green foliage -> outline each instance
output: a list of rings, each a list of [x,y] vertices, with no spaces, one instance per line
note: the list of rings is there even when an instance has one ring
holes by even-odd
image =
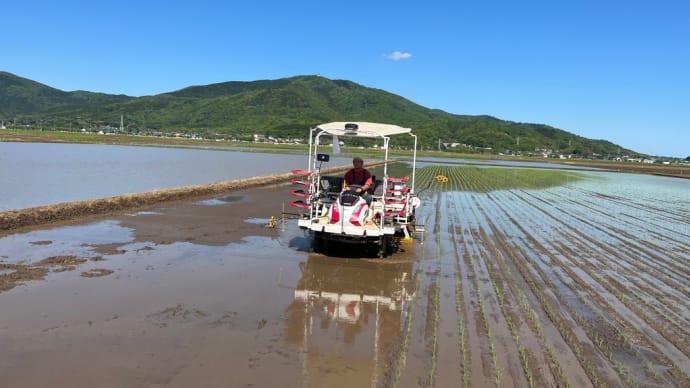
[[[0,71],[0,119],[16,127],[76,130],[83,128],[95,131],[104,127],[119,128],[122,114],[128,133],[179,132],[209,137],[220,136],[250,138],[255,133],[284,138],[305,138],[308,128],[323,122],[338,121],[362,121],[383,122],[412,127],[418,136],[421,149],[466,152],[523,153],[543,149],[584,155],[601,154],[635,153],[603,140],[590,140],[546,125],[510,122],[487,116],[457,115],[423,107],[406,99],[379,89],[368,88],[346,80],[333,80],[318,76],[298,76],[284,79],[247,82],[227,82],[201,86],[193,86],[172,92],[138,98],[80,91],[66,92]],[[414,140],[410,137],[398,144],[409,149]],[[349,146],[369,145],[357,143]]]
[[[544,189],[557,186],[571,184],[584,178],[580,173],[554,169],[487,167],[463,166],[426,166],[417,170],[417,187],[438,191],[461,191],[490,192],[496,190],[529,189]]]

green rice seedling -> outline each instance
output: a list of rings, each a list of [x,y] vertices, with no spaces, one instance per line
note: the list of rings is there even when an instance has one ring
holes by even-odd
[[[442,191],[458,190],[463,191],[488,192],[496,190],[523,189],[540,189],[568,184],[578,180],[584,179],[583,175],[573,172],[561,170],[493,167],[482,168],[471,166],[427,166],[418,170],[418,187],[427,187]],[[441,183],[435,178],[439,176],[449,177],[447,183]]]
[[[473,267],[473,272],[475,272],[473,279],[476,291],[478,298],[478,303],[484,325],[485,331],[486,331],[489,343],[489,348],[494,368],[495,376],[495,380],[498,387],[502,379],[502,375],[500,367],[498,363],[497,355],[494,343],[491,329],[481,293],[481,289],[478,280],[478,276],[476,276],[476,272]]]
[[[534,388],[536,384],[534,377],[529,367],[529,360],[526,348],[524,346],[520,346],[519,350],[521,358],[521,361],[523,365],[529,385]]]
[[[645,368],[646,372],[655,378],[655,379],[659,377],[657,372],[653,365],[650,361],[647,361]]]
[[[451,239],[454,250],[455,264],[454,279],[455,277],[455,295],[456,309],[458,324],[458,331],[460,350],[460,358],[463,384],[466,388],[469,384],[469,376],[467,362],[467,356],[465,327],[462,308],[463,296],[462,292],[460,264],[461,256],[458,250],[459,243],[456,239],[456,233],[451,234]],[[458,214],[455,201],[451,202],[454,211],[453,214]],[[454,231],[457,227],[455,222],[455,218],[451,218],[451,224]],[[464,238],[461,243],[465,243]],[[460,236],[463,238],[461,233]]]
[[[438,340],[438,334],[440,318],[440,296],[441,262],[441,242],[440,233],[436,233],[437,239],[437,263],[436,278],[435,280],[436,284],[434,298],[433,338],[432,343],[432,364],[430,369],[428,378],[429,382],[429,386],[433,386],[433,384],[437,364]],[[436,222],[437,226],[440,222]]]
[[[403,341],[403,345],[398,359],[393,386],[397,387],[400,381],[400,376],[406,365],[406,357],[413,321],[413,315],[412,313],[418,302],[418,292],[421,282],[421,277],[422,271],[418,270],[415,275],[415,281],[414,294],[415,296],[412,301],[408,306],[408,310]],[[426,259],[425,249],[422,249],[422,253],[420,261],[420,268],[422,268]],[[428,221],[429,215],[425,215],[424,220],[425,225]]]

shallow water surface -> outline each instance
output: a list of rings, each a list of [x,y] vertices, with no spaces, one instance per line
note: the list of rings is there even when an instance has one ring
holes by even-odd
[[[267,229],[265,216],[280,208],[278,204],[263,208],[255,205],[287,193],[286,188],[273,188],[253,197],[238,192],[234,201],[219,201],[211,206],[198,202],[120,216],[112,219],[0,237],[0,263],[36,265],[47,258],[68,256],[84,261],[73,266],[56,262],[48,266],[46,278],[28,281],[0,294],[0,319],[0,387],[61,386],[133,386],[163,384],[171,386],[248,386],[293,386],[305,378],[314,386],[326,386],[334,373],[349,380],[367,384],[384,378],[386,359],[372,362],[374,352],[395,349],[400,339],[399,326],[412,295],[411,277],[413,249],[389,263],[363,260],[334,259],[308,253],[309,242],[293,222]]]
[[[153,190],[211,183],[251,177],[287,173],[294,168],[307,168],[307,157],[303,155],[194,149],[89,144],[0,143],[0,211],[73,201],[92,199]],[[333,157],[328,166],[348,165],[350,159]]]

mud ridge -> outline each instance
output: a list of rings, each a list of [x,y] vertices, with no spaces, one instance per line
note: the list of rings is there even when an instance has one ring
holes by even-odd
[[[96,199],[61,203],[0,212],[0,232],[70,221],[87,217],[108,215],[126,211],[138,210],[157,204],[213,196],[229,192],[256,187],[287,183],[292,179],[303,178],[305,177],[291,173],[286,173],[266,176],[262,176],[200,185],[195,185],[169,189],[163,189]],[[351,167],[349,165],[321,169],[323,174],[329,174],[342,173]],[[384,163],[380,161],[367,163],[369,168]]]

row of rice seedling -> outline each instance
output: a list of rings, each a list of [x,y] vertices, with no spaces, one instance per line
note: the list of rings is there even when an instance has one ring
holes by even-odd
[[[640,320],[635,321],[635,316],[628,315],[629,323],[623,326],[626,332],[616,334],[623,338],[623,348],[627,348],[625,338],[640,338],[640,346],[655,348],[655,344],[663,344],[666,340],[660,340],[653,332],[645,329],[651,337],[641,335],[639,325],[654,326],[654,322],[650,319],[638,308],[639,306],[629,302],[628,298],[623,297],[623,293],[618,291],[608,280],[623,276],[627,279],[633,279],[637,278],[639,271],[631,271],[627,268],[617,265],[630,259],[626,256],[622,257],[616,251],[612,251],[607,247],[601,247],[577,229],[576,237],[569,237],[563,234],[563,239],[572,238],[572,243],[568,246],[553,243],[555,247],[560,250],[563,257],[575,257],[579,254],[586,254],[593,258],[597,256],[597,250],[604,250],[606,260],[601,260],[597,271],[590,269],[591,265],[583,266],[571,262],[566,268],[575,265],[582,273],[578,275],[569,275],[581,283],[595,283],[599,284],[614,297],[607,297],[600,291],[589,291],[594,295],[586,299],[591,302],[593,297],[601,300],[599,304],[611,306],[612,314],[617,314],[614,312],[627,308],[633,311],[638,311]],[[685,336],[676,336],[664,334],[665,330],[661,328],[656,330],[669,341],[685,352],[686,346]],[[606,278],[599,276],[602,268],[611,268],[610,275]],[[627,292],[637,294],[641,291],[634,289],[628,289]],[[639,365],[648,362],[644,358],[639,360]],[[613,321],[622,321],[622,317],[614,318]],[[629,361],[630,357],[621,356]],[[616,333],[620,330],[610,329]],[[640,369],[633,366],[634,371]],[[674,361],[675,366],[680,362]],[[581,279],[584,274],[587,278]],[[675,358],[666,352],[669,357]],[[589,246],[590,241],[594,246]]]
[[[558,330],[579,361],[590,380],[596,387],[605,384],[597,372],[597,368],[585,355],[585,350],[590,354],[592,345],[589,341],[582,341],[567,317],[562,317],[560,307],[563,299],[559,295],[559,289],[544,271],[539,263],[534,261],[538,258],[533,256],[535,252],[548,250],[531,248],[530,245],[539,244],[535,241],[529,240],[533,236],[515,219],[523,219],[518,215],[513,215],[515,210],[506,210],[505,207],[514,205],[510,199],[500,199],[493,202],[498,210],[508,216],[507,221],[513,224],[511,244],[515,254],[510,256],[512,264],[518,271],[526,283],[529,289],[539,303],[540,307]],[[516,239],[527,240],[525,245],[515,244]]]
[[[427,293],[427,307],[426,326],[424,332],[426,354],[430,355],[428,361],[428,375],[418,380],[422,386],[433,386],[439,384],[445,384],[449,381],[458,381],[458,370],[452,366],[463,362],[459,359],[449,363],[453,358],[449,358],[455,351],[448,341],[441,341],[440,333],[443,326],[446,333],[455,325],[448,320],[452,317],[447,313],[458,314],[458,304],[454,301],[445,306],[446,300],[441,300],[441,295],[444,289],[447,276],[443,276],[444,272],[444,258],[448,257],[449,252],[445,249],[446,243],[449,238],[449,218],[455,215],[448,212],[448,207],[453,205],[448,203],[448,198],[440,191],[430,192],[433,197],[433,205],[429,206],[434,212],[432,225],[428,226],[434,235],[429,241],[430,243],[426,250],[426,254],[434,254],[435,260],[426,260],[425,271],[427,275],[428,285],[425,289]],[[445,362],[439,365],[442,356]],[[465,373],[470,369],[466,368]]]
[[[505,302],[506,296],[503,286],[500,285],[493,267],[496,257],[494,252],[483,254],[484,264],[494,289],[494,292],[498,300],[498,303],[513,339],[521,355],[520,360],[526,377],[530,387],[535,387],[536,381],[531,369],[529,369],[527,351],[520,341],[520,336],[517,325],[512,315],[508,309]],[[489,238],[481,227],[479,232],[481,236],[486,242]],[[486,247],[491,250],[490,246]]]
[[[599,200],[606,200],[609,204],[609,208],[614,209],[616,213],[635,219],[641,218],[656,230],[662,231],[666,235],[677,235],[682,241],[688,234],[688,229],[683,227],[690,221],[687,209],[690,204],[690,200],[677,198],[664,200],[656,190],[652,195],[648,192],[623,192],[602,194],[599,189],[580,187],[576,189],[584,194],[579,196],[580,200],[593,199],[588,202],[596,206]],[[683,243],[687,253],[688,246]]]
[[[563,262],[564,272],[586,291],[581,291],[577,294],[582,304],[590,306],[587,319],[581,313],[575,317],[581,318],[580,324],[589,331],[590,336],[611,361],[615,363],[620,359],[625,359],[631,370],[637,370],[648,361],[647,357],[640,354],[639,347],[658,350],[658,345],[666,342],[656,333],[645,328],[646,336],[643,332],[642,326],[647,326],[651,323],[644,312],[629,303],[627,298],[612,285],[611,281],[615,275],[612,271],[610,276],[599,276],[600,270],[593,270],[586,266],[578,267],[578,274],[569,269],[570,264]],[[666,365],[674,363],[664,356],[662,351],[656,357],[658,362]],[[572,252],[562,247],[558,247],[564,256]],[[599,332],[610,333],[600,337]],[[634,337],[637,346],[631,345]],[[610,306],[602,310],[601,306]],[[629,314],[636,310],[638,314]],[[617,367],[618,371],[626,368]],[[621,325],[617,322],[626,322]],[[595,290],[594,285],[598,285]]]
[[[657,277],[655,272],[660,270],[665,277],[681,282],[690,278],[690,269],[683,257],[687,258],[690,251],[687,241],[689,234],[676,232],[670,223],[666,222],[665,225],[654,224],[649,221],[658,215],[662,210],[652,208],[644,210],[634,206],[640,213],[638,217],[632,218],[626,215],[629,211],[625,204],[621,203],[621,199],[598,195],[592,191],[577,190],[573,193],[553,194],[555,201],[566,205],[571,212],[579,211],[576,220],[603,234],[607,243],[604,247],[611,247],[628,253],[620,256],[629,264],[633,266],[639,266],[643,273],[651,272]],[[690,222],[690,218],[673,221],[677,222]]]
[[[500,217],[498,217],[498,227],[494,216],[495,207],[493,196],[475,196],[476,208],[475,216],[486,220],[485,226],[474,232],[479,234],[481,240],[485,241],[488,254],[484,256],[487,269],[506,322],[511,331],[519,353],[525,376],[531,386],[569,386],[568,380],[560,364],[553,348],[547,341],[540,324],[532,308],[526,303],[527,299],[521,289],[526,285],[519,286],[511,268],[505,261],[506,257],[512,255],[512,249],[506,245],[502,231],[506,227],[500,223]],[[521,318],[526,323],[535,329],[529,330],[520,322]],[[524,311],[524,315],[518,315],[516,308]],[[520,341],[523,337],[527,341]]]
[[[499,357],[489,315],[487,311],[490,307],[485,303],[487,299],[491,297],[491,293],[484,291],[479,281],[482,272],[489,274],[484,264],[486,253],[484,247],[485,243],[480,236],[471,232],[481,227],[479,225],[475,225],[469,229],[469,234],[476,245],[475,248],[476,252],[475,256],[476,260],[468,260],[469,271],[471,271],[474,290],[476,294],[480,316],[483,324],[484,332],[486,334],[493,370],[495,386],[501,386],[504,376],[504,369],[507,369],[508,363],[504,358],[503,362],[499,362]],[[481,220],[474,213],[470,219],[475,223]],[[471,205],[468,207],[473,213],[476,209]],[[507,355],[503,353],[503,358]]]
[[[484,377],[493,374],[498,381],[499,372],[484,370],[488,368],[494,369],[494,359],[490,354],[492,347],[491,340],[488,335],[480,335],[481,328],[485,326],[485,316],[479,306],[482,302],[482,293],[477,289],[479,274],[472,263],[481,256],[478,250],[480,243],[474,241],[473,235],[469,232],[473,227],[474,219],[465,216],[471,207],[466,198],[462,200],[453,199],[452,203],[456,212],[454,219],[455,241],[457,248],[462,254],[457,257],[456,265],[470,282],[461,282],[455,286],[463,291],[457,296],[462,298],[463,315],[467,316],[460,329],[464,333],[477,334],[464,336],[461,349],[464,355],[463,381],[467,381],[469,386],[485,386],[492,382]],[[486,360],[484,354],[490,355]]]
[[[462,169],[457,168],[453,169],[445,169],[448,171],[443,171],[436,169],[431,171],[427,176],[433,177],[444,173],[449,175],[449,184],[446,186],[437,185],[439,190],[449,189],[454,188],[454,182],[460,181],[452,174],[456,174],[460,171],[464,171],[469,169]],[[477,192],[488,191],[492,191],[493,188],[485,184],[482,188],[476,184],[483,181],[475,177],[471,177],[473,178],[466,181],[470,183],[475,185],[471,187],[458,187],[458,189],[471,189]],[[486,169],[479,169],[475,168],[470,170],[477,171],[484,170]],[[499,295],[501,293],[496,293]]]
[[[466,337],[467,335],[464,320],[462,280],[462,274],[460,265],[461,255],[458,248],[459,243],[456,238],[456,234],[452,233],[450,237],[454,251],[454,262],[455,266],[454,279],[454,292],[456,308],[458,331],[459,350],[460,356],[460,368],[462,376],[462,386],[467,387],[469,386],[469,369],[467,361],[467,346]],[[455,232],[457,228],[454,221],[452,223],[452,227]]]
[[[478,298],[479,304],[479,308],[485,332],[488,342],[492,365],[495,378],[495,382],[496,386],[500,386],[503,378],[503,371],[499,364],[495,343],[485,306],[484,300],[481,296],[482,291],[477,276],[472,277],[475,291],[479,296]]]
[[[631,359],[635,359],[636,352],[625,351],[631,346],[625,344],[627,337],[643,338],[635,328],[635,325],[626,325],[627,335],[616,326],[608,322],[611,318],[617,323],[624,320],[615,314],[614,317],[601,315],[601,310],[597,308],[591,308],[595,305],[607,305],[611,298],[604,298],[600,296],[601,290],[595,291],[588,284],[601,284],[606,290],[606,283],[602,281],[587,267],[574,262],[565,263],[560,260],[579,255],[577,251],[570,248],[566,249],[563,245],[555,242],[542,241],[545,247],[549,246],[557,251],[559,255],[550,257],[551,265],[556,263],[561,270],[556,275],[568,274],[569,278],[575,281],[579,291],[574,289],[572,293],[580,300],[581,305],[576,312],[570,307],[571,314],[605,356],[611,360],[612,364],[621,374],[621,378],[625,381],[632,381],[631,372],[636,367],[621,367],[622,363],[616,361],[624,359],[629,365]],[[562,240],[571,241],[571,245],[577,246],[581,240],[587,240],[586,236],[578,233],[577,237],[564,235],[558,239]],[[587,318],[581,314],[582,306],[589,310]],[[582,287],[589,290],[586,299],[582,293]],[[534,236],[541,236],[541,231],[530,233]],[[602,331],[612,333],[605,336],[598,335]],[[511,212],[519,211],[520,206],[511,208]],[[621,307],[614,304],[611,310],[615,311]],[[578,274],[575,274],[571,268],[578,268]],[[562,305],[568,308],[567,298]],[[639,363],[645,363],[646,359],[641,359]],[[581,275],[588,275],[584,280]],[[589,323],[594,322],[596,327]],[[557,222],[562,223],[562,218]],[[554,219],[553,224],[557,225]],[[581,246],[578,250],[584,249]]]
[[[583,220],[584,216],[571,217],[568,213],[561,211],[557,218],[566,222],[574,227],[573,233],[577,234],[576,240],[589,240],[589,251],[606,253],[606,255],[592,255],[592,257],[604,257],[608,266],[615,266],[616,273],[627,274],[625,276],[648,286],[642,286],[653,293],[659,292],[654,297],[658,299],[662,291],[667,297],[677,293],[676,302],[687,306],[687,297],[680,292],[687,287],[682,285],[682,275],[678,276],[673,271],[659,270],[659,260],[661,255],[667,256],[662,247],[657,247],[655,253],[647,254],[644,249],[640,249],[636,242],[629,239],[621,240],[615,228],[616,220],[611,218],[589,220]],[[590,238],[593,229],[607,240],[605,244]],[[577,210],[577,202],[573,202],[569,208]],[[615,257],[617,260],[609,260],[608,257]],[[588,206],[584,211],[591,213]],[[664,284],[668,285],[665,287],[658,287]],[[548,213],[555,213],[549,209]],[[635,274],[638,276],[627,276]]]
[[[574,374],[573,367],[569,368],[570,379],[566,376],[559,360],[568,357],[570,353],[565,352],[563,346],[559,345],[561,351],[557,355],[551,343],[557,342],[559,338],[546,338],[545,331],[542,325],[550,325],[550,321],[545,321],[539,318],[537,312],[533,309],[529,301],[538,299],[532,295],[529,299],[525,292],[529,292],[529,288],[525,287],[525,279],[515,277],[513,273],[520,270],[515,267],[513,263],[522,263],[523,258],[515,253],[521,251],[515,249],[515,233],[509,223],[500,223],[500,231],[496,221],[490,225],[496,238],[497,247],[501,249],[505,260],[497,260],[507,278],[511,288],[511,294],[515,296],[526,317],[526,320],[538,337],[538,341],[547,352],[550,360],[549,366],[558,386],[570,386],[569,381],[582,380],[578,375]],[[485,215],[493,220],[502,220],[496,204],[492,209],[492,213]],[[504,198],[497,198],[496,202],[501,202]],[[510,239],[504,238],[508,235],[512,236]],[[559,295],[558,289],[553,293]]]
[[[439,331],[441,316],[440,306],[441,288],[441,234],[443,200],[439,191],[429,199],[426,207],[417,215],[424,218],[424,225],[431,229],[432,237],[425,233],[421,253],[421,260],[416,264],[415,287],[415,300],[410,304],[404,330],[403,349],[399,355],[395,373],[394,386],[398,386],[402,383],[408,381],[416,381],[423,386],[432,386],[436,384],[436,378],[438,367],[440,342]],[[421,363],[421,370],[426,371],[425,375],[415,375],[415,371],[420,370],[420,366],[413,365],[411,370],[407,357],[410,352],[428,354],[429,357],[414,358],[414,363]],[[424,332],[424,337],[415,339],[415,333]]]
[[[612,254],[617,254],[621,258],[618,262],[632,267],[636,267],[635,271],[642,273],[654,275],[654,281],[672,281],[669,285],[672,289],[680,289],[678,285],[690,276],[687,265],[679,265],[675,256],[676,249],[668,250],[657,244],[652,244],[638,237],[645,235],[650,226],[643,223],[628,223],[624,218],[605,210],[610,206],[597,205],[579,197],[571,196],[566,197],[562,195],[558,197],[559,203],[568,203],[570,212],[559,211],[561,215],[566,216],[574,223],[582,224],[580,229],[599,234],[603,241],[592,241],[597,244],[597,249],[606,250]],[[572,213],[579,209],[583,209],[577,213]]]
[[[519,188],[538,189],[556,186],[571,183],[584,178],[581,174],[559,170],[543,170],[539,169],[490,167],[482,168],[471,166],[427,166],[417,170],[417,188],[422,190],[429,189],[443,191],[463,191],[486,192]],[[448,178],[447,182],[435,178],[443,176]]]
[[[679,316],[670,316],[663,310],[659,310],[657,300],[650,297],[643,297],[647,290],[643,290],[633,281],[628,278],[623,279],[626,282],[631,283],[637,287],[634,289],[624,285],[620,280],[614,277],[614,273],[607,277],[608,288],[624,305],[638,316],[644,320],[647,325],[652,326],[656,326],[656,329],[664,338],[675,346],[685,354],[690,356],[690,339],[684,334],[687,327],[678,320]]]
[[[570,325],[556,313],[556,308],[551,306],[553,302],[544,294],[543,289],[534,279],[542,281],[548,282],[549,278],[543,275],[539,275],[538,266],[534,266],[534,262],[530,265],[529,257],[523,253],[521,255],[522,259],[517,259],[513,257],[515,267],[519,270],[522,277],[524,278],[532,292],[537,298],[545,312],[554,323],[575,353],[579,360],[583,363],[583,367],[589,376],[591,381],[596,385],[600,385],[602,382],[595,371],[594,365],[584,358],[582,351],[582,345]],[[551,286],[546,289],[552,289],[557,291],[557,288]],[[528,266],[533,267],[528,270]],[[533,275],[536,268],[538,270]],[[557,302],[553,306],[558,306]]]
[[[648,234],[648,238],[636,241],[640,244],[646,246],[654,251],[658,248],[669,249],[680,252],[686,255],[690,253],[690,248],[687,244],[688,230],[682,226],[690,222],[690,216],[667,216],[666,209],[662,209],[651,206],[647,207],[634,202],[635,198],[629,198],[627,203],[620,199],[597,195],[591,191],[582,190],[581,195],[574,197],[577,201],[575,205],[584,206],[605,218],[613,218],[622,232],[638,237],[640,233]],[[662,257],[670,263],[683,264],[679,257]],[[606,208],[602,208],[602,203],[606,204]],[[688,270],[683,265],[679,267]]]
[[[676,384],[687,379],[688,346],[688,246],[683,240],[685,231],[670,223],[687,218],[687,212],[677,209],[671,216],[654,217],[654,208],[648,212],[637,201],[625,207],[626,199],[582,190],[588,185],[570,184],[567,189],[531,190],[540,187],[556,187],[542,182],[506,184],[510,177],[497,177],[490,170],[509,171],[520,180],[520,169],[503,169],[432,166],[419,170],[418,185],[432,193],[447,192],[462,192],[461,196],[446,200],[464,212],[457,217],[471,217],[472,226],[452,226],[457,231],[449,236],[457,250],[455,292],[460,347],[473,350],[464,334],[468,324],[462,320],[467,312],[457,305],[470,299],[459,269],[465,265],[471,278],[484,269],[476,266],[483,261],[493,285],[492,292],[502,309],[502,314],[518,346],[524,344],[519,340],[530,332],[513,330],[519,316],[511,316],[506,306],[519,306],[523,312],[522,319],[529,324],[541,344],[543,354],[550,359],[551,374],[560,386],[574,380],[571,369],[566,374],[556,361],[564,356],[563,350],[554,351],[553,339],[544,334],[544,327],[557,329],[594,385],[611,384],[667,383]],[[530,357],[539,360],[539,348],[531,347],[518,352],[527,376],[534,370]],[[461,364],[471,365],[471,351],[461,350]],[[648,216],[656,221],[649,225],[637,223],[639,216]],[[641,213],[633,215],[624,214],[619,221],[620,208],[629,208]],[[474,285],[471,294],[488,291]],[[576,182],[579,177],[565,179],[565,184]],[[652,229],[661,226],[664,236]],[[471,376],[475,368],[467,368],[467,375]],[[491,179],[504,180],[499,185]],[[436,236],[437,245],[444,238]],[[660,365],[670,365],[668,372]],[[474,237],[465,233],[473,229]],[[436,180],[442,174],[447,180]],[[609,207],[620,207],[611,213]],[[620,378],[612,378],[611,370]]]
[[[492,237],[488,236],[485,231],[481,231],[486,241],[493,239],[494,244],[488,244],[492,260],[487,266],[504,314],[520,352],[520,358],[527,378],[531,386],[570,386],[569,382],[553,349],[547,341],[536,314],[529,304],[526,297],[513,273],[514,269],[507,264],[507,256],[511,256],[513,252],[506,242],[502,230],[510,229],[504,224],[496,225],[502,219],[496,212],[496,206],[489,197],[483,197],[476,199],[487,203],[481,206],[481,216],[489,221]],[[529,362],[529,358],[540,361],[539,366]],[[521,318],[532,330],[528,330],[520,323]],[[547,375],[547,369],[540,366],[547,365],[553,377]],[[518,306],[524,315],[518,316],[516,310]],[[521,342],[520,331],[527,340]],[[541,357],[544,352],[548,360]]]
[[[595,345],[600,348],[603,354],[609,356],[610,352],[608,348],[609,344],[604,341],[603,337],[599,337],[596,331],[590,322],[603,322],[599,313],[595,310],[591,309],[591,305],[585,300],[581,296],[583,282],[578,276],[572,272],[571,265],[564,264],[559,257],[566,258],[566,255],[561,251],[557,243],[540,239],[537,243],[543,248],[549,249],[549,247],[559,254],[549,256],[550,266],[559,269],[558,271],[552,271],[551,280],[560,279],[561,284],[573,286],[574,284],[579,289],[572,289],[571,294],[579,299],[580,303],[577,310],[571,307],[568,302],[570,299],[560,296],[564,306],[570,311],[571,316],[585,331]],[[532,231],[532,236],[541,236],[541,231],[537,230],[536,232]],[[616,332],[616,328],[610,327],[608,332]],[[584,308],[587,312],[588,319],[582,313]],[[569,276],[567,279],[563,278],[565,273]],[[562,293],[566,288],[561,288]]]
[[[558,257],[572,256],[572,252],[566,253],[561,250],[559,243],[551,242],[553,250],[557,254],[554,256],[550,256],[550,262],[549,266],[553,268],[558,268],[558,271],[553,271],[551,276],[553,280],[558,279],[564,284],[573,284],[577,286],[580,291],[573,289],[572,294],[579,298],[581,304],[577,311],[571,308],[572,315],[578,322],[582,326],[586,329],[592,329],[587,321],[582,319],[582,306],[587,306],[587,302],[581,298],[581,283],[580,278],[569,269],[570,265],[561,263]],[[611,353],[605,345],[605,341],[599,336],[596,330],[588,330],[589,335],[594,333],[594,336],[590,335],[594,343],[598,345],[609,358]],[[601,321],[601,317],[598,312],[594,310],[589,312],[590,320]],[[621,377],[630,380],[630,374],[626,372]],[[540,229],[532,234],[542,236],[543,232]],[[564,298],[564,296],[559,296],[566,304],[568,300],[572,300],[572,298]],[[549,247],[549,241],[541,241],[544,247]],[[556,236],[555,240],[568,238],[563,236]],[[568,279],[562,278],[566,273],[570,276]],[[577,283],[573,283],[571,279],[577,280]],[[607,330],[616,332],[616,329]],[[538,225],[542,225],[541,221]]]
[[[414,294],[415,296],[412,301],[407,305],[406,318],[404,322],[401,349],[398,354],[398,359],[395,365],[394,377],[392,385],[395,387],[399,386],[402,372],[406,366],[407,354],[409,347],[412,327],[414,322],[414,315],[413,313],[418,305],[420,294],[421,277],[423,272],[422,269],[425,263],[426,259],[425,249],[422,249],[419,268],[415,271],[414,279]],[[423,220],[424,224],[428,223],[429,216],[428,214],[419,218]],[[422,245],[424,245],[426,235],[422,233]]]
[[[434,378],[437,366],[438,346],[438,335],[440,316],[440,292],[441,286],[440,282],[441,272],[441,232],[440,227],[442,214],[440,209],[444,208],[442,201],[443,198],[437,198],[438,205],[436,207],[436,214],[433,231],[436,237],[436,269],[434,272],[433,286],[429,290],[433,292],[429,299],[431,303],[432,314],[431,325],[432,323],[431,346],[431,365],[429,369],[428,380],[428,386],[434,386]]]

